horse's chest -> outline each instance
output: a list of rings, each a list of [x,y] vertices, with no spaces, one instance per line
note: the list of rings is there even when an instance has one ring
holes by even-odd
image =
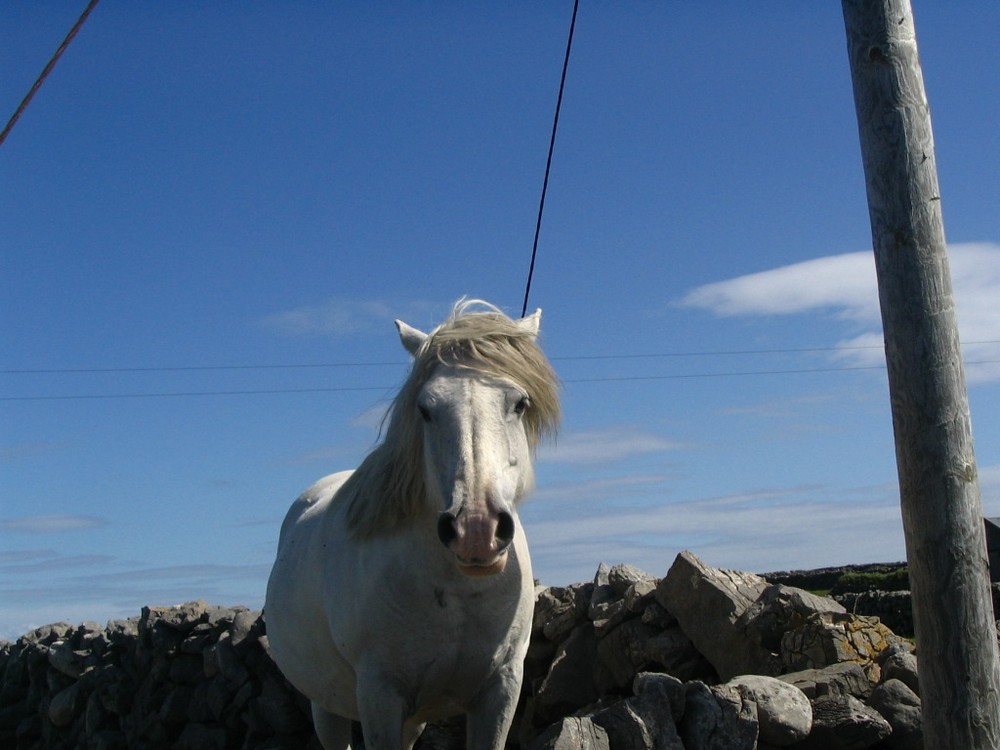
[[[415,604],[397,623],[398,627],[407,629],[412,646],[417,641],[425,647],[415,650],[433,654],[441,662],[450,656],[456,660],[468,659],[476,661],[485,654],[492,658],[512,635],[510,624],[517,617],[515,602],[499,602],[491,598],[455,594],[442,587],[431,587],[425,600]]]
[[[425,589],[410,590],[406,596],[383,608],[383,625],[388,626],[389,636],[372,644],[373,650],[381,652],[380,659],[401,673],[407,673],[410,680],[422,690],[433,690],[438,686],[463,688],[466,683],[482,680],[515,655],[522,637],[521,614],[516,596],[506,601],[495,597],[450,591],[445,586],[430,586]]]
[[[440,692],[466,696],[476,692],[481,682],[494,673],[501,666],[518,657],[521,634],[512,617],[500,618],[482,602],[468,602],[440,590],[434,590],[434,608],[426,615],[434,631],[415,645],[412,653],[416,658],[410,663],[420,691],[430,694]]]

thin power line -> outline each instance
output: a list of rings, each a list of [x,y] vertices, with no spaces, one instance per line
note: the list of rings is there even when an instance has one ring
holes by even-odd
[[[39,401],[96,400],[164,398],[223,396],[269,395],[378,391],[391,391],[391,387],[360,386],[358,387],[338,387],[287,389],[254,389],[240,390],[130,393],[61,395],[0,397],[0,402]]]
[[[522,318],[526,315],[531,285],[537,253],[542,218],[558,126],[559,117],[571,51],[579,0],[574,0],[574,4],[558,94],[543,182],[537,217],[531,256],[521,314]]]
[[[359,386],[355,387],[343,387],[229,390],[225,391],[200,391],[59,395],[0,397],[0,402],[138,399],[161,398],[304,394],[351,392],[368,392],[379,391],[385,393],[393,393],[393,386]],[[718,378],[833,373],[885,370],[885,365],[859,366],[773,370],[737,371],[638,376],[618,376],[566,379],[561,382],[568,385],[578,384],[655,381],[684,380]],[[1000,360],[966,362],[966,365],[997,364]]]
[[[402,360],[390,362],[299,363],[289,364],[255,365],[218,365],[196,366],[158,366],[136,367],[70,368],[4,369],[0,370],[0,374],[99,374],[132,373],[191,372],[271,370],[310,369],[390,366],[400,366],[406,364]]]
[[[399,367],[408,364],[403,360],[391,361],[356,361],[350,362],[210,365],[68,368],[18,368],[0,369],[0,374],[15,375],[56,374],[103,374],[194,372],[349,368],[358,367]],[[729,350],[712,350],[618,354],[599,354],[552,356],[550,360],[554,362],[708,357],[713,356],[743,356],[777,354],[822,353],[883,349],[882,344],[867,345]],[[962,342],[963,346],[1000,344],[1000,340]]]
[[[18,119],[25,110],[35,94],[54,67],[56,63],[82,26],[99,0],[90,0],[88,5],[47,64],[40,75],[22,101],[0,134],[0,144],[1,146]]]

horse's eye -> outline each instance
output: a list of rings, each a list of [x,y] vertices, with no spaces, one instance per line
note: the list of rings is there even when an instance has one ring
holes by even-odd
[[[520,416],[524,414],[528,408],[530,404],[528,397],[522,397],[515,403],[513,411],[516,415]]]
[[[418,410],[423,421],[426,422],[431,422],[431,414],[429,410],[426,406],[422,405],[418,405]]]

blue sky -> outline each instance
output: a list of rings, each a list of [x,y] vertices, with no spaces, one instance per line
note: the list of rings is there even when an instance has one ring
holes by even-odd
[[[0,284],[0,638],[52,620],[103,620],[189,599],[260,606],[281,518],[298,492],[324,474],[354,465],[374,445],[381,416],[407,368],[391,319],[430,328],[465,294],[520,311],[571,2],[342,4],[116,3],[99,4],[0,150]],[[543,344],[564,381],[564,424],[559,440],[538,452],[538,489],[522,510],[539,579],[554,584],[588,580],[600,562],[629,562],[661,576],[684,547],[714,565],[757,571],[903,559],[904,552],[864,185],[839,3],[609,4],[582,0],[530,301],[543,309]],[[1000,4],[914,3],[932,116],[985,513],[1000,516],[1000,213],[1000,46]],[[0,110],[8,118],[84,7],[83,1],[0,4]]]

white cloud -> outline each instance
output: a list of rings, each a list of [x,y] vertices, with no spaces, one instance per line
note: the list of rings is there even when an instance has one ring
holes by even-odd
[[[815,259],[697,287],[678,301],[679,306],[703,309],[723,317],[803,314],[826,311],[836,318],[871,329],[837,343],[835,358],[853,365],[870,366],[884,363],[874,259],[872,252],[859,252]],[[964,243],[949,246],[949,264],[960,332],[966,364],[966,374],[970,382],[1000,381],[1000,365],[996,343],[1000,338],[1000,245],[993,243]]]
[[[820,258],[701,286],[688,293],[679,302],[680,306],[706,309],[720,316],[797,314],[820,309],[834,310],[846,317],[867,322],[878,321],[878,301],[873,254],[868,251]]]
[[[579,431],[561,436],[555,444],[542,446],[539,450],[539,461],[546,463],[565,463],[580,464],[609,463],[622,460],[636,455],[671,451],[684,447],[682,444],[668,440],[655,434],[621,426],[614,426],[597,430]]]

